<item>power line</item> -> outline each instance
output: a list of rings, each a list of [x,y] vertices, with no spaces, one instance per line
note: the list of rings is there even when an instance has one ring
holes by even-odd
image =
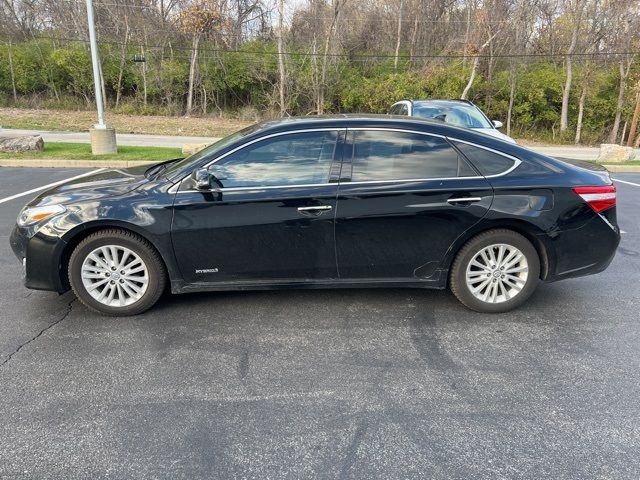
[[[398,59],[427,59],[488,58],[546,58],[565,57],[567,53],[559,52],[557,53],[540,53],[486,54],[469,54],[465,55],[461,53],[449,54],[420,54],[408,55],[404,54],[398,55]],[[201,52],[232,53],[250,55],[270,55],[275,56],[282,55],[292,57],[324,57],[324,52],[294,52],[258,51],[224,48],[214,48],[202,46],[197,49]],[[130,42],[123,42],[112,40],[102,40],[98,43],[123,46],[142,46],[149,48],[165,49],[169,48],[182,51],[195,51],[193,47],[174,45],[162,45],[142,44]],[[390,54],[327,53],[327,57],[338,58],[345,58],[350,60],[363,59],[393,59],[396,55]],[[629,56],[640,55],[640,51],[619,51],[614,52],[575,52],[570,55],[574,57],[588,57]],[[88,43],[88,40],[76,38],[44,36],[39,36],[34,38],[64,41]],[[9,44],[6,41],[1,43]]]
[[[234,38],[247,39],[247,34],[242,34],[223,32],[217,32],[211,35],[215,37],[230,38]],[[119,35],[123,33],[125,29],[121,27],[119,30],[117,27],[111,26],[101,26],[99,28],[99,32],[110,32]],[[143,35],[151,33],[147,32],[138,28],[129,28],[129,34],[136,34]],[[179,32],[181,33],[176,33],[176,37],[185,37],[187,38],[191,35],[188,33]],[[43,37],[36,37],[39,38],[45,38]],[[260,38],[257,35],[256,38]]]

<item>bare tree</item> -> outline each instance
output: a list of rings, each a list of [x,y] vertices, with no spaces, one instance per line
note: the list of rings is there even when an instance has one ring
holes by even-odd
[[[585,53],[595,53],[601,40],[603,35],[604,17],[604,10],[599,0],[593,0],[591,6],[587,23],[591,25],[585,34],[585,40],[586,46]],[[581,143],[585,104],[589,90],[592,86],[595,65],[591,59],[587,57],[583,65],[580,85],[581,91],[578,103],[578,111],[574,143],[577,144]]]
[[[572,84],[573,74],[572,56],[578,43],[578,37],[580,32],[583,13],[585,5],[585,0],[569,0],[569,9],[572,19],[572,30],[570,43],[566,51],[565,58],[565,82],[563,90],[560,123],[560,131],[562,132],[568,129],[568,120],[569,98]]]
[[[398,12],[397,36],[394,59],[394,71],[397,71],[398,60],[401,42],[402,28],[403,10],[404,0],[400,0]]]
[[[633,35],[630,33],[639,27],[637,15],[634,15],[634,6],[637,10],[637,3],[625,0],[620,0],[613,3],[613,12],[611,20],[612,25],[611,39],[613,44],[625,54],[619,58],[618,67],[619,74],[618,95],[616,105],[616,111],[612,128],[608,138],[608,143],[617,143],[618,134],[624,105],[627,80],[634,60],[634,56],[628,53],[633,45]]]
[[[0,0],[0,11],[10,19],[7,25],[11,32],[20,37],[30,37],[34,32],[38,30],[45,18],[38,15],[42,10],[40,0]]]
[[[636,101],[633,115],[629,131],[627,142],[627,146],[634,146],[637,133],[638,123],[640,115],[640,79],[636,84]],[[640,135],[637,136],[640,137]]]
[[[337,23],[340,12],[347,0],[332,0],[332,15],[330,24],[325,36],[324,52],[322,59],[319,86],[316,107],[317,113],[320,115],[324,113],[325,94],[329,52],[333,41]]]
[[[13,43],[9,42],[8,47],[8,55],[10,75],[14,102],[17,102],[17,93],[15,75],[13,63],[12,44]]]
[[[469,45],[471,30],[471,26],[472,12],[475,11],[476,5],[476,0],[466,0],[465,3],[466,16],[465,33],[464,39],[463,62],[463,67],[467,68],[466,67],[468,54],[470,45]]]
[[[468,82],[465,87],[462,93],[460,98],[464,100],[468,99],[468,95],[476,76],[479,63],[480,57],[482,53],[491,43],[495,37],[499,34],[500,30],[499,30],[494,33],[490,35],[488,39],[484,42],[476,52],[474,58]]]
[[[176,9],[180,2],[180,0],[153,0],[153,4],[155,5],[158,10],[163,23],[166,23],[173,12]]]
[[[420,24],[419,20],[421,17],[420,13],[422,10],[424,0],[418,0],[413,10],[414,18],[411,37],[410,44],[409,58],[412,63],[413,61],[413,57],[415,52]]]
[[[285,100],[286,76],[283,45],[284,27],[283,25],[284,9],[285,0],[278,0],[278,30],[277,39],[278,57],[279,79],[279,99],[280,115],[285,117],[287,111]]]
[[[625,98],[625,92],[627,80],[633,61],[633,55],[626,55],[626,58],[620,61],[618,65],[619,69],[619,78],[618,95],[616,105],[616,111],[613,126],[609,135],[608,140],[609,143],[616,143],[618,135]]]
[[[127,49],[130,33],[129,24],[127,14],[124,17],[125,26],[125,30],[122,43],[120,47],[120,55],[119,68],[116,89],[116,94],[115,107],[117,108],[120,102],[122,94],[122,84],[127,54]]]
[[[203,0],[185,7],[180,11],[179,20],[182,30],[186,33],[191,34],[192,39],[190,65],[189,72],[189,83],[185,116],[190,116],[192,112],[195,82],[197,67],[199,48],[202,37],[215,30],[221,28],[224,22],[223,16],[217,4],[211,1]]]
[[[585,78],[582,83],[581,89],[581,93],[579,99],[577,120],[575,137],[574,142],[577,146],[581,141],[582,128],[584,115],[584,108],[587,95],[588,91],[588,86],[589,84],[588,79]]]
[[[517,84],[521,66],[517,58],[512,55],[517,55],[525,53],[528,44],[533,34],[532,27],[535,11],[532,7],[532,2],[525,0],[516,0],[514,7],[512,27],[506,36],[508,41],[510,55],[509,60],[509,96],[507,112],[506,130],[507,135],[511,135],[516,91]]]

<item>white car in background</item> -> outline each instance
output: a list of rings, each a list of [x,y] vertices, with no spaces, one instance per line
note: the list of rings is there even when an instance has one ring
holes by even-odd
[[[393,104],[389,110],[389,114],[394,115],[406,115],[415,117],[440,120],[453,125],[474,130],[500,139],[512,143],[516,143],[514,139],[499,131],[503,124],[502,122],[496,120],[492,121],[475,105],[471,102],[466,100],[403,100]]]

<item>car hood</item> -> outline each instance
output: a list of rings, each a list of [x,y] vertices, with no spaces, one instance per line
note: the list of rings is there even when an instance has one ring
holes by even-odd
[[[482,133],[486,134],[504,141],[515,144],[516,142],[515,140],[494,128],[473,128],[472,130]]]
[[[28,204],[29,206],[71,203],[125,194],[137,188],[148,181],[144,174],[150,166],[146,165],[123,169],[104,169],[88,175],[70,180],[45,191]]]

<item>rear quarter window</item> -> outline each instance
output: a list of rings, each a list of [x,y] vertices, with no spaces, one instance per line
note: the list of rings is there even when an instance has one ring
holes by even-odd
[[[513,167],[515,161],[509,157],[465,143],[450,140],[480,172],[483,176],[489,176],[503,173]]]

